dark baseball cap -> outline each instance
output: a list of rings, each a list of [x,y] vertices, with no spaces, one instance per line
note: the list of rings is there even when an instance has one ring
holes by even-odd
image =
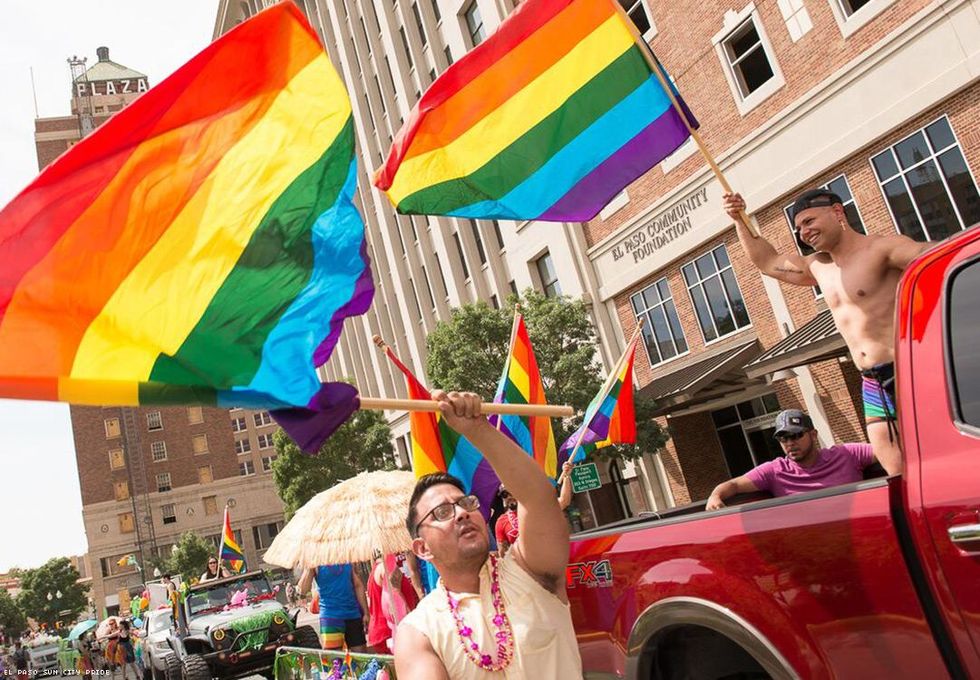
[[[794,409],[790,409],[782,411],[778,414],[775,422],[775,435],[778,436],[782,434],[797,434],[808,431],[813,429],[813,424],[811,419],[807,414],[800,410]]]
[[[795,223],[796,216],[804,210],[814,207],[827,207],[837,204],[843,204],[843,200],[836,193],[823,189],[815,189],[806,191],[797,197],[790,210],[790,214],[791,220]]]

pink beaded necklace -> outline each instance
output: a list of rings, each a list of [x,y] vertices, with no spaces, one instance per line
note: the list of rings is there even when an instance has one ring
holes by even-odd
[[[492,552],[489,556],[491,567],[491,591],[495,613],[493,623],[497,630],[495,634],[496,643],[496,660],[488,654],[484,653],[473,639],[473,630],[465,624],[459,611],[459,600],[455,599],[445,587],[449,606],[456,626],[458,637],[469,660],[482,669],[489,672],[499,672],[504,670],[513,659],[514,647],[513,632],[505,610],[499,584],[497,558]]]

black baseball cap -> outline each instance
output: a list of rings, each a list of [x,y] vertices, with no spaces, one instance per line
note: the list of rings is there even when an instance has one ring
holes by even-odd
[[[843,200],[836,193],[823,189],[813,189],[805,192],[797,197],[790,210],[790,216],[795,226],[795,220],[797,215],[804,210],[814,207],[828,207],[837,204],[843,204]]]
[[[800,410],[796,409],[790,409],[782,411],[778,414],[775,422],[775,436],[779,436],[783,434],[797,434],[809,431],[813,429],[813,424],[811,419],[807,414]]]

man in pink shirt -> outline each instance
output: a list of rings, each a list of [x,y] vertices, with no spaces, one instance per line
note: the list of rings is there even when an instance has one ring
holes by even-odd
[[[809,416],[801,411],[793,409],[783,411],[776,417],[775,434],[786,456],[763,463],[745,474],[722,483],[715,487],[706,504],[706,510],[715,510],[725,507],[725,500],[737,494],[766,490],[776,497],[819,490],[862,480],[864,469],[876,463],[871,445],[858,443],[839,444],[826,449],[820,449],[816,431]]]

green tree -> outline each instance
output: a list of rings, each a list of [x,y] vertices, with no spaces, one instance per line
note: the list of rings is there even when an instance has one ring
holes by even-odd
[[[390,429],[381,411],[358,410],[326,441],[316,455],[305,455],[281,429],[274,437],[277,458],[272,465],[273,478],[279,496],[284,503],[287,519],[315,495],[361,472],[394,468]]]
[[[66,622],[74,620],[87,606],[87,593],[85,587],[77,583],[80,575],[67,557],[51,559],[39,568],[24,570],[21,575],[21,591],[17,598],[17,604],[25,615],[52,628],[58,620]]]
[[[558,447],[581,425],[584,410],[600,389],[603,381],[602,371],[596,357],[597,338],[586,303],[566,296],[548,297],[528,288],[520,299],[521,309],[531,340],[549,403],[571,405],[579,413],[573,418],[552,420]],[[510,296],[507,309],[494,309],[482,301],[453,309],[450,320],[439,323],[428,336],[426,373],[433,386],[472,390],[488,398],[495,393],[509,347],[512,324],[512,310],[517,298]],[[666,432],[651,418],[656,406],[653,401],[636,394],[637,444],[608,447],[595,452],[597,457],[630,459],[661,449],[667,440]]]
[[[26,617],[21,609],[6,590],[0,590],[0,629],[6,632],[8,638],[19,636],[27,627]]]
[[[207,569],[207,562],[210,557],[217,556],[217,547],[193,531],[189,531],[182,534],[171,553],[170,557],[165,560],[164,565],[168,568],[160,570],[174,574],[179,574],[184,582],[189,583],[200,576]]]

